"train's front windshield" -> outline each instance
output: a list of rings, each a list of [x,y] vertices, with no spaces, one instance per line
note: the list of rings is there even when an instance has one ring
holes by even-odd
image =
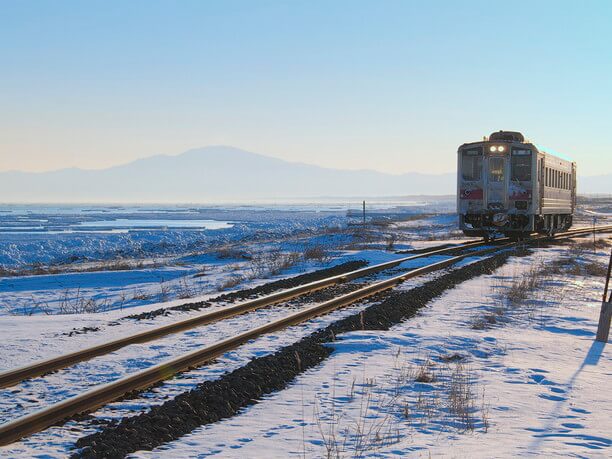
[[[532,168],[531,163],[531,151],[523,149],[513,149],[512,153],[511,166],[512,181],[531,181]]]
[[[482,150],[478,148],[479,149],[464,150],[462,156],[462,162],[461,166],[463,179],[467,181],[477,181],[481,180],[482,174],[483,159],[482,154]]]
[[[489,157],[489,182],[504,182],[504,157]]]

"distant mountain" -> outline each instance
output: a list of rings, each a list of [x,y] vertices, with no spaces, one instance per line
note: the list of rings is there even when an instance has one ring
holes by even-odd
[[[578,194],[612,194],[612,174],[608,174],[606,175],[602,175],[586,177],[579,177],[578,182]]]
[[[10,172],[0,172],[0,202],[207,202],[223,200],[248,200],[279,198],[370,196],[394,196],[412,194],[455,194],[455,174],[428,175],[415,173],[400,175],[392,175],[366,170],[353,171],[333,169],[286,161],[226,146],[212,146],[188,151],[177,156],[155,156],[102,170],[83,170],[74,168],[42,173]]]
[[[191,150],[176,156],[155,156],[102,170],[65,169],[46,173],[0,172],[0,202],[191,202],[242,201],[314,197],[339,197],[429,195],[447,195],[455,193],[455,173],[433,175],[414,173],[394,175],[367,170],[341,170],[290,162],[226,146],[212,146]],[[594,177],[584,181],[582,192],[611,192],[611,175],[603,177]]]

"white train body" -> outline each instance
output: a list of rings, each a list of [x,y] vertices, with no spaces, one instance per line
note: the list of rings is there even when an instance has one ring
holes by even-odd
[[[526,143],[521,133],[500,130],[483,141],[463,144],[458,150],[457,204],[460,227],[466,235],[490,237],[497,233],[502,233],[508,236],[521,237],[534,232],[551,234],[571,227],[576,199],[576,164],[541,150],[531,143]]]

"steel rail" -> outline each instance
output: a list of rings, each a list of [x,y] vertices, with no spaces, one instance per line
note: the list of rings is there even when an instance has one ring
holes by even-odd
[[[369,285],[327,301],[304,309],[263,325],[218,342],[155,365],[118,380],[95,387],[85,392],[16,419],[0,426],[0,447],[9,444],[25,436],[42,430],[54,424],[77,414],[91,411],[131,392],[149,387],[178,373],[203,364],[243,344],[264,334],[274,332],[310,319],[385,291],[406,280],[450,266],[469,257],[482,255],[516,246],[521,243],[517,241],[476,252],[463,254],[418,268]],[[551,237],[561,239],[590,233],[595,230],[591,228],[570,231]],[[596,232],[612,230],[611,226],[596,228]],[[530,242],[552,238],[543,236],[531,240]]]
[[[10,387],[24,380],[49,373],[92,358],[112,352],[128,345],[143,343],[200,326],[212,323],[307,294],[327,287],[391,268],[408,261],[457,250],[468,249],[486,245],[484,241],[466,243],[409,256],[348,272],[280,291],[258,298],[175,322],[73,352],[48,359],[41,360],[18,368],[5,371],[0,373],[0,388]]]

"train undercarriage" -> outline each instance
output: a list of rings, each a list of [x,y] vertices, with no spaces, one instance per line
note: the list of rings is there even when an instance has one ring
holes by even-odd
[[[553,235],[558,232],[565,231],[572,226],[572,214],[566,214],[536,215],[516,214],[504,214],[484,213],[482,214],[468,214],[460,216],[460,226],[466,236],[475,237],[482,237],[486,240],[493,240],[500,235],[514,239],[523,239],[529,237],[535,233]]]

